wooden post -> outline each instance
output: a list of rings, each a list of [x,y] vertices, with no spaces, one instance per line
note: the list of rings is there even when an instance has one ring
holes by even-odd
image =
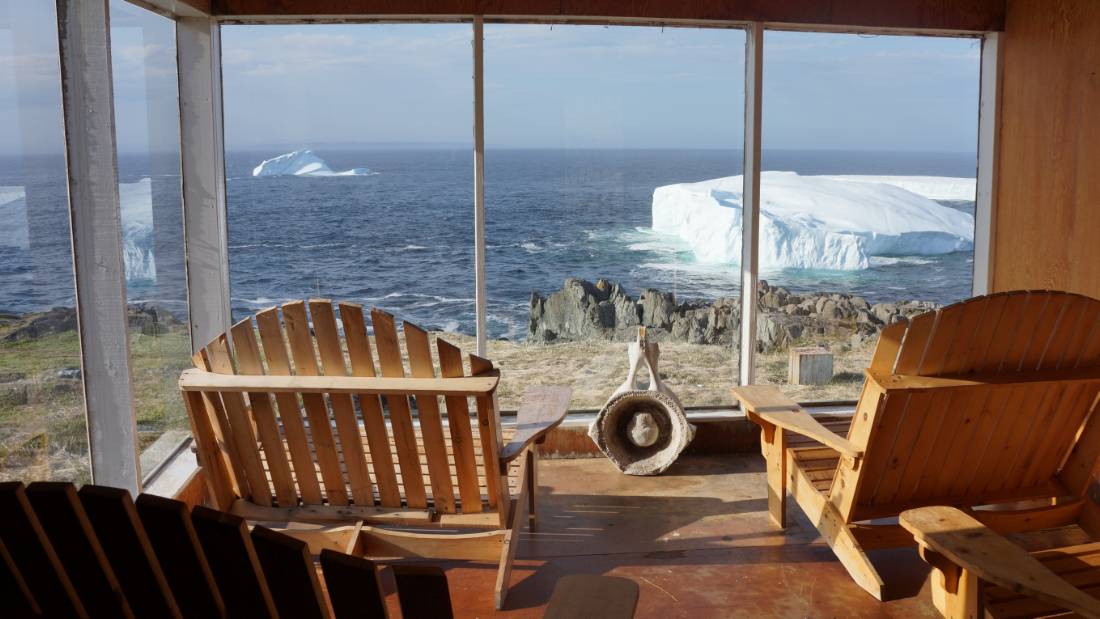
[[[139,491],[137,435],[132,395],[126,297],[122,250],[121,223],[107,0],[56,0],[69,198],[78,322],[92,477],[94,483]]]
[[[757,249],[759,230],[760,196],[760,151],[761,147],[763,44],[764,27],[762,23],[752,23],[747,28],[745,72],[743,184],[741,283],[741,317],[739,381],[741,385],[753,384],[756,337],[756,316],[759,258]]]

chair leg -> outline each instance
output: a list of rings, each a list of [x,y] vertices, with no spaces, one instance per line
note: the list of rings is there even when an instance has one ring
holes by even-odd
[[[531,504],[530,499],[531,476],[535,463],[532,453],[529,449],[520,466],[520,475],[519,496],[512,500],[509,513],[508,528],[503,539],[497,577],[494,592],[494,602],[496,610],[502,610],[509,585],[511,570],[520,541],[520,533],[523,527],[528,521],[528,509]]]
[[[786,437],[782,428],[764,426],[762,431],[761,444],[767,467],[767,477],[768,509],[770,519],[774,525],[781,529],[786,529],[787,462],[786,453]]]
[[[537,524],[537,497],[538,481],[539,449],[537,443],[529,449],[529,454],[527,477],[523,482],[527,484],[528,500],[528,522],[529,526],[533,531]]]

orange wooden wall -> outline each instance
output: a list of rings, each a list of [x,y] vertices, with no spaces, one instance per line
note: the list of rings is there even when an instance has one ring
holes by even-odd
[[[993,290],[1052,288],[1078,292],[1100,299],[1100,0],[1008,0],[1004,44],[999,167],[993,237]]]

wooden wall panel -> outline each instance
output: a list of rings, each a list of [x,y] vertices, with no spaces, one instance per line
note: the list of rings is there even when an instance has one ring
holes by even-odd
[[[612,17],[648,20],[688,20],[761,21],[810,25],[941,30],[985,31],[1000,30],[1003,24],[1005,0],[623,0],[211,0],[212,7],[216,14],[228,16],[317,15],[432,15],[543,16]]]
[[[1100,298],[1100,0],[1008,0],[1004,48],[997,206],[994,219],[993,290],[1049,288],[1066,290]]]

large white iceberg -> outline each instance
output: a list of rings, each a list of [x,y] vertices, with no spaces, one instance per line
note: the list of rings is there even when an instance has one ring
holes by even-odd
[[[974,202],[976,193],[976,178],[925,176],[880,176],[858,175],[830,175],[815,177],[842,181],[859,182],[879,182],[899,187],[933,200],[956,201],[963,201]]]
[[[309,149],[301,149],[263,161],[253,169],[252,176],[256,177],[267,176],[362,176],[372,174],[368,168],[358,168],[337,172],[332,170],[326,162]]]
[[[870,256],[934,255],[973,249],[974,216],[942,205],[894,184],[848,176],[842,180],[816,176],[802,176],[792,172],[762,172],[761,181],[760,261],[763,267],[841,270],[867,269],[870,265]],[[735,176],[699,182],[661,186],[654,191],[652,206],[653,230],[675,235],[687,242],[700,263],[738,263],[741,256],[742,176]]]

